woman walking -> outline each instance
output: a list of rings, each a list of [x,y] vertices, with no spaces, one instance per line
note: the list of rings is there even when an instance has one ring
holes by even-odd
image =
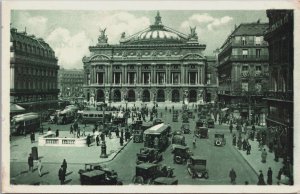
[[[41,171],[42,169],[42,163],[40,158],[37,163],[37,167],[38,173],[41,178],[42,175]]]

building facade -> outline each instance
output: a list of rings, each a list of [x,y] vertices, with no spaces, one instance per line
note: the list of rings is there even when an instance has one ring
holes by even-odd
[[[59,68],[57,64],[57,59],[53,50],[43,39],[30,35],[25,32],[18,32],[16,28],[12,28],[10,38],[10,101],[19,105],[30,111],[37,111],[46,110],[57,105],[58,95],[59,91],[57,87],[57,72]]]
[[[269,44],[270,75],[270,89],[267,97],[266,98],[268,109],[267,125],[268,133],[268,144],[275,152],[278,156],[283,158],[286,165],[293,164],[293,137],[294,132],[293,121],[293,104],[293,80],[294,58],[294,46],[293,33],[294,29],[293,24],[294,23],[293,16],[293,10],[267,10],[267,16],[269,19],[269,27],[265,35],[265,39]],[[289,173],[292,179],[292,169]]]
[[[83,93],[84,76],[83,69],[65,69],[61,68],[58,72],[58,87],[60,91],[60,98],[72,98],[81,97]]]
[[[206,84],[205,77],[206,58],[202,54],[206,47],[205,45],[199,44],[196,32],[196,28],[191,28],[191,33],[187,35],[172,29],[162,24],[159,12],[155,18],[155,23],[148,28],[128,37],[123,32],[121,36],[120,44],[110,46],[107,42],[108,38],[105,34],[105,30],[102,30],[96,46],[90,46],[89,49],[91,53],[89,57],[83,57],[85,86],[84,87],[86,100],[92,102],[119,102],[125,100],[131,102],[148,102],[152,101],[161,102],[179,102],[186,101],[194,103],[205,100],[205,88]]]
[[[229,108],[233,114],[234,117],[238,117],[249,120],[254,123],[264,125],[265,121],[266,106],[263,100],[263,95],[268,89],[268,71],[269,73],[268,65],[268,44],[263,38],[264,32],[267,28],[268,24],[258,22],[256,23],[247,23],[241,24],[234,29],[220,49],[218,56],[218,70],[219,84],[218,97],[220,104],[225,107]]]
[[[217,60],[216,56],[206,56],[207,61],[206,74],[206,90],[205,95],[206,93],[206,97],[205,101],[208,102],[214,102],[217,100],[218,84],[218,74],[217,69],[218,63],[217,65]]]

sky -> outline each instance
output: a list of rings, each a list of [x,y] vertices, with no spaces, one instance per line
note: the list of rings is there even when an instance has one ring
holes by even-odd
[[[157,10],[149,11],[131,11],[127,10],[113,11],[84,11],[74,10],[70,11],[56,10],[44,10],[40,11],[34,10],[13,10],[11,13],[11,26],[17,28],[20,32],[26,30],[27,34],[33,34],[38,37],[42,38],[53,48],[58,59],[58,65],[66,69],[83,69],[82,57],[90,55],[88,47],[96,45],[98,37],[100,34],[99,29],[106,29],[109,44],[118,44],[120,39],[121,33],[125,32],[128,37],[148,27],[154,22]],[[161,10],[160,15],[162,18],[162,23],[166,26],[186,34],[190,33],[190,27],[196,27],[200,44],[206,44],[205,55],[213,55],[213,51],[221,46],[235,27],[241,23],[257,22],[260,18],[260,22],[268,22],[265,10],[258,10],[252,11],[246,10],[236,11],[213,11],[209,10],[185,11],[184,10],[176,11]]]

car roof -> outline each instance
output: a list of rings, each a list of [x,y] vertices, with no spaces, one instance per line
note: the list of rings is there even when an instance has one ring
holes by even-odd
[[[204,160],[207,161],[201,157],[196,155],[193,155],[189,157],[193,160]]]
[[[105,172],[101,170],[94,170],[90,171],[82,173],[82,175],[86,176],[91,177],[97,176],[105,174]]]
[[[163,183],[167,184],[171,184],[177,181],[178,181],[178,179],[169,177],[159,177],[155,179],[154,182]]]
[[[159,166],[157,164],[147,163],[142,163],[138,165],[135,167],[140,168],[147,169],[152,167],[155,166]]]
[[[176,144],[175,143],[173,149],[188,149],[190,147],[181,145]]]

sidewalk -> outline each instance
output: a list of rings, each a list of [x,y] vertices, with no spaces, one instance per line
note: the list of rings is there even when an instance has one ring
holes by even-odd
[[[241,155],[244,159],[252,168],[256,173],[258,176],[260,170],[262,170],[265,180],[266,183],[267,179],[267,172],[269,167],[271,167],[273,174],[272,176],[273,184],[276,184],[277,180],[276,178],[281,167],[282,169],[283,165],[282,163],[284,159],[280,158],[279,158],[278,162],[275,162],[274,159],[275,157],[274,152],[270,153],[268,147],[264,146],[267,152],[267,156],[266,163],[262,163],[261,160],[261,152],[259,149],[259,143],[255,140],[253,141],[249,139],[249,142],[251,146],[251,154],[249,155],[246,154],[246,151],[240,150],[235,146],[234,145],[235,148]]]

